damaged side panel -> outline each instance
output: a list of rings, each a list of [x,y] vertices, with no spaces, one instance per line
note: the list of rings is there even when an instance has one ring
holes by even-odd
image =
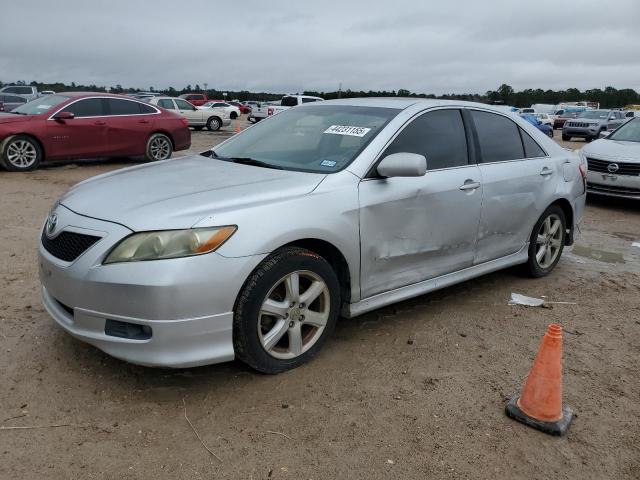
[[[479,181],[478,167],[474,166],[431,171],[422,177],[408,178],[371,179],[361,182],[359,190],[361,239],[361,285],[363,298],[393,289],[405,286],[471,266],[474,260],[476,236],[480,217],[482,200],[482,187],[472,190],[460,190],[460,186],[469,181]]]

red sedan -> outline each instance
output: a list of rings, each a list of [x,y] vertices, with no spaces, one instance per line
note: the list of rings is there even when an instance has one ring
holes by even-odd
[[[43,160],[102,158],[128,156],[144,156],[147,161],[165,160],[171,157],[173,151],[190,148],[191,139],[187,120],[176,114],[128,97],[98,93],[77,93],[63,93],[41,97],[25,104],[9,113],[0,113],[0,166],[10,171],[25,171],[35,169]]]

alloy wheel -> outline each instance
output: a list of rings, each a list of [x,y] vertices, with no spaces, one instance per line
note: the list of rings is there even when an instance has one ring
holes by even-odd
[[[31,142],[24,140],[17,140],[10,143],[7,147],[6,158],[10,164],[17,168],[24,169],[31,167],[37,161],[37,151],[35,146]]]
[[[258,318],[258,334],[261,345],[268,354],[279,359],[291,359],[299,356],[307,351],[320,339],[329,319],[331,302],[329,290],[326,284],[320,276],[310,271],[294,271],[279,280],[271,289],[263,301]]]
[[[164,160],[169,158],[171,151],[171,146],[169,140],[165,137],[160,136],[153,138],[150,144],[150,152],[153,159],[158,160]]]
[[[555,261],[561,249],[563,239],[562,222],[558,215],[552,213],[542,222],[536,238],[536,260],[541,269],[548,269]]]

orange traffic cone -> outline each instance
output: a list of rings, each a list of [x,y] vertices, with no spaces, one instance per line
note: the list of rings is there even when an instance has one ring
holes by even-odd
[[[236,126],[235,131],[236,133],[240,133],[241,131],[240,121],[239,120],[236,122]]]
[[[562,405],[562,326],[555,324],[550,324],[544,336],[532,368],[522,390],[520,397],[514,396],[506,406],[506,414],[512,418],[544,432],[556,435],[563,435],[574,417],[571,409]]]

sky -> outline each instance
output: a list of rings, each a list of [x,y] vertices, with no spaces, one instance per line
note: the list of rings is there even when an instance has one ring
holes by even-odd
[[[612,87],[640,89],[640,0],[483,0],[404,1],[264,0],[219,1],[215,0],[147,1],[125,0],[5,0],[0,4],[3,18],[0,28],[0,79],[5,83],[16,80],[123,86],[146,89],[208,84],[208,88],[289,93],[308,91],[336,91],[341,83],[344,90],[396,90],[401,88],[420,93],[483,93],[505,82],[515,88],[580,89]]]

